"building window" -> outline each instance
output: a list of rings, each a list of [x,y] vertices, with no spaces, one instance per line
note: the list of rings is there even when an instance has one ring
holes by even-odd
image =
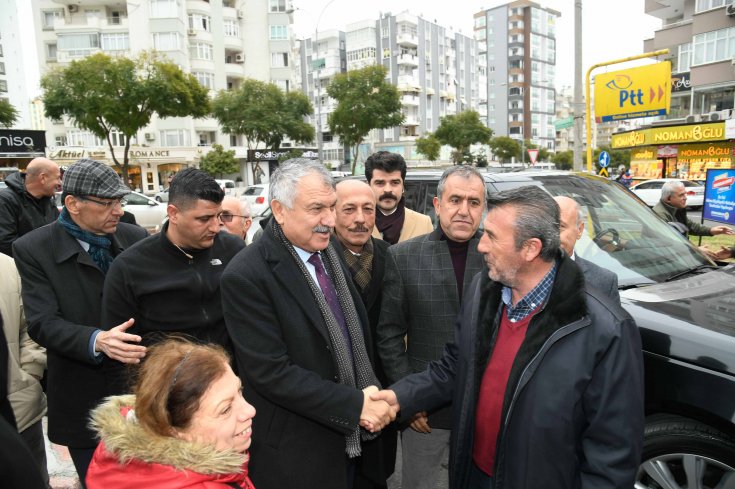
[[[287,92],[289,91],[289,80],[279,79],[275,79],[277,80],[273,80],[273,83],[281,89],[282,91]]]
[[[5,66],[4,62],[0,62],[0,75],[6,75]]]
[[[269,0],[269,11],[272,12],[286,12],[286,0]]]
[[[67,139],[65,135],[56,135],[55,138],[55,146],[66,146],[67,144]]]
[[[92,33],[88,34],[78,34],[58,35],[58,49],[60,50],[67,51],[70,57],[84,57],[99,49],[99,35],[96,33]]]
[[[214,74],[206,72],[192,72],[192,74],[199,82],[203,86],[211,90],[215,89],[214,88]]]
[[[727,28],[695,35],[693,39],[693,52],[694,50],[692,65],[696,65],[731,59],[735,53],[735,27]]]
[[[270,25],[270,35],[269,40],[288,40],[288,25]]]
[[[211,60],[213,59],[213,49],[212,45],[204,42],[195,42],[190,45],[189,49],[190,57],[194,59]]]
[[[272,52],[271,55],[271,67],[276,68],[289,67],[288,58],[288,52]]]
[[[160,133],[160,137],[161,145],[165,147],[180,146],[189,146],[189,132],[184,130],[161,130]]]
[[[180,0],[150,0],[150,17],[155,18],[164,18],[179,17]]]
[[[67,140],[69,146],[100,146],[104,144],[106,145],[106,140],[103,144],[103,141],[92,133],[88,131],[84,131],[76,129],[72,129],[67,131]]]
[[[189,24],[189,28],[194,30],[210,32],[211,30],[211,17],[207,15],[195,13],[196,14],[189,14],[188,18]]]
[[[102,33],[100,36],[101,48],[105,51],[125,51],[129,50],[129,33]]]
[[[5,80],[0,80],[0,92],[8,92],[7,81]]]
[[[55,43],[50,43],[46,44],[46,56],[47,60],[56,60],[57,56],[57,44]]]
[[[732,4],[734,0],[697,0],[695,10],[697,13],[721,7]]]
[[[240,38],[239,27],[238,23],[236,21],[229,19],[225,19],[223,26],[224,35],[230,37]]]
[[[49,11],[41,11],[42,18],[43,30],[52,30],[54,27],[54,20],[58,18],[59,20],[64,18],[64,10],[51,10]]]
[[[686,72],[690,70],[692,49],[692,44],[690,42],[679,45],[678,50],[678,54],[677,65],[674,72]]]
[[[179,32],[160,32],[156,33],[153,33],[153,49],[160,51],[173,51],[181,49],[180,36]]]

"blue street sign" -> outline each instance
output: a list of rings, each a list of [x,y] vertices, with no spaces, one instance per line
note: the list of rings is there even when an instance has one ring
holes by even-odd
[[[601,168],[606,168],[609,166],[610,162],[610,156],[608,152],[606,151],[601,151],[599,155],[598,161]]]
[[[729,224],[735,224],[735,170],[729,169],[707,169],[706,177],[704,205],[701,218]]]

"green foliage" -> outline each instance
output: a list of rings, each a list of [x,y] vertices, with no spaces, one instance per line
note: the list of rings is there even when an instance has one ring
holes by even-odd
[[[239,171],[239,163],[235,155],[235,151],[231,150],[225,151],[222,145],[217,144],[213,144],[212,149],[204,156],[200,159],[200,169],[214,177],[222,178],[226,174],[231,174]]]
[[[488,144],[496,158],[502,163],[510,163],[512,158],[517,156],[520,152],[520,145],[516,140],[507,136],[499,136],[491,139]]]
[[[452,158],[455,164],[460,164],[472,144],[489,144],[492,136],[492,130],[485,126],[480,119],[479,113],[470,110],[459,113],[459,114],[446,116],[441,119],[439,126],[434,134],[437,139],[442,143],[455,148],[456,151],[452,153]]]
[[[13,105],[6,99],[0,99],[0,127],[10,128],[17,121],[19,114]]]
[[[475,155],[475,163],[477,167],[483,168],[488,166],[488,161],[487,156],[484,149],[480,149]]]
[[[285,92],[274,84],[247,78],[238,89],[229,91],[220,91],[212,101],[212,115],[219,123],[224,133],[235,135],[245,135],[249,148],[253,149],[262,144],[267,149],[278,150],[283,140],[287,137],[298,143],[308,143],[314,140],[314,128],[303,119],[314,111],[306,95],[297,91]]]
[[[432,133],[427,133],[424,137],[419,137],[416,141],[416,151],[426,157],[430,161],[435,161],[440,157],[441,144]]]
[[[573,150],[567,150],[554,153],[551,157],[551,160],[555,165],[557,169],[566,170],[571,170],[573,167]]]
[[[113,160],[122,173],[123,181],[127,181],[130,140],[141,129],[149,124],[155,113],[161,118],[172,117],[205,117],[209,111],[208,91],[190,74],[186,74],[176,65],[159,57],[156,53],[143,52],[137,58],[111,57],[100,52],[83,59],[73,61],[68,66],[55,68],[42,77],[41,86],[44,92],[44,103],[46,116],[53,119],[69,118],[76,127],[90,131],[99,137],[108,141]],[[123,164],[119,163],[109,134],[116,129],[124,135]]]
[[[337,102],[337,108],[329,115],[328,124],[331,132],[339,137],[341,142],[352,149],[352,173],[354,174],[359,145],[372,129],[386,129],[400,125],[404,119],[401,109],[400,95],[396,87],[385,80],[387,69],[380,65],[372,65],[364,68],[337,74],[327,88],[327,94]]]

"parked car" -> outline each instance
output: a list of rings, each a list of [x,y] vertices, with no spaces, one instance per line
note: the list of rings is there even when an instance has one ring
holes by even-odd
[[[269,195],[269,186],[265,184],[257,184],[246,187],[241,197],[247,199],[251,209],[251,215],[256,216],[269,206],[270,202]]]
[[[698,208],[703,206],[705,188],[702,184],[688,180],[665,178],[667,179],[654,179],[641,182],[630,188],[630,190],[643,200],[648,206],[652,207],[659,202],[661,195],[661,190],[664,184],[668,181],[681,181],[684,185],[687,192],[687,207],[694,208]]]
[[[159,202],[152,198],[137,192],[132,192],[125,197],[126,203],[124,207],[125,211],[132,213],[135,217],[137,224],[145,228],[158,230],[161,222],[166,216],[166,211],[167,205]]]
[[[159,202],[163,203],[167,203],[169,198],[169,190],[168,188],[159,192],[154,195],[154,199]]]
[[[489,193],[526,185],[536,185],[555,195],[567,195],[578,201],[587,215],[585,232],[574,251],[586,259],[615,272],[618,276],[622,306],[634,317],[641,334],[645,367],[645,400],[646,422],[642,460],[636,482],[636,489],[657,488],[729,487],[735,479],[735,265],[719,267],[624,188],[609,180],[587,174],[555,171],[524,171],[509,173],[483,173]],[[441,171],[408,172],[405,183],[406,206],[435,218],[432,202]]]
[[[219,184],[221,188],[225,191],[226,195],[235,195],[236,189],[236,185],[233,180],[221,179],[214,180]]]

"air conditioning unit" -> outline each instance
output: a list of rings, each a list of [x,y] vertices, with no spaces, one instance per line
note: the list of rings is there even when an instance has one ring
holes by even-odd
[[[703,122],[707,122],[711,119],[709,119],[710,114],[702,114],[700,117],[700,121]]]
[[[188,29],[188,36],[196,36],[197,33],[195,29]]]
[[[155,139],[155,133],[151,132],[145,132],[144,134],[145,140],[150,141],[156,140]]]
[[[709,114],[709,120],[712,121],[719,121],[721,118],[721,114],[718,112],[713,112]]]
[[[68,9],[70,13],[74,13],[78,12],[80,6],[72,4],[68,6]]]
[[[735,4],[731,4],[726,7],[726,15],[729,16],[735,16]]]
[[[244,63],[245,61],[245,56],[242,54],[236,54],[235,57],[235,63]]]
[[[237,18],[239,19],[243,19],[244,17],[244,11],[242,10],[238,10],[237,13]]]
[[[700,121],[700,116],[698,115],[689,115],[685,118],[685,122],[688,123],[695,123]]]

